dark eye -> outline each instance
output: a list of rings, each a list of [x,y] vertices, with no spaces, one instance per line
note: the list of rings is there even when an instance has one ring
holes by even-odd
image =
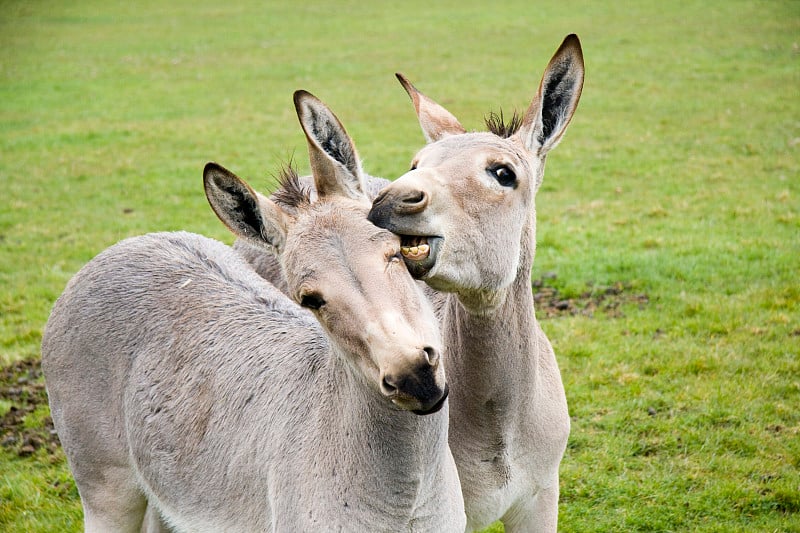
[[[416,170],[417,166],[417,164],[416,163],[412,163],[411,168],[410,166],[410,171]]]
[[[326,302],[319,294],[311,293],[302,296],[300,303],[301,306],[308,309],[317,310],[324,306]]]
[[[505,165],[493,165],[486,169],[487,173],[495,179],[501,186],[508,187],[516,187],[517,180],[516,175],[512,169]]]

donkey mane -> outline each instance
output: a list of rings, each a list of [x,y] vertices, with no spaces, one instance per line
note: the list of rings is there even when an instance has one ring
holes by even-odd
[[[484,118],[485,124],[490,132],[502,138],[508,138],[517,132],[521,126],[523,121],[523,117],[515,109],[506,123],[502,109],[497,113],[490,111],[489,115]]]
[[[279,188],[273,193],[272,198],[275,202],[283,207],[295,210],[309,206],[311,203],[309,187],[302,185],[302,184],[292,161],[280,169],[278,177]]]

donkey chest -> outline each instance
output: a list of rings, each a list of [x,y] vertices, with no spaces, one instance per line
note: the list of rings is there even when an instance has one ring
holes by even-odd
[[[550,409],[521,409],[518,405],[514,410],[508,406],[484,402],[483,409],[475,409],[470,416],[458,419],[457,427],[451,427],[450,443],[459,471],[467,514],[471,524],[489,524],[498,519],[515,503],[529,498],[541,489],[557,482],[558,467],[563,454],[569,430],[569,420],[565,403],[560,402],[550,405]]]
[[[482,528],[500,518],[508,508],[527,495],[534,493],[539,488],[529,470],[530,465],[523,464],[514,456],[509,448],[503,450],[484,449],[484,454],[479,455],[480,459],[471,462],[463,461],[459,464],[459,474],[461,478],[465,507],[469,525],[468,531]]]

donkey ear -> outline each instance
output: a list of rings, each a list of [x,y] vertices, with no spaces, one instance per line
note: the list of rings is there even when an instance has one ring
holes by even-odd
[[[306,91],[299,90],[294,93],[294,102],[298,118],[307,138],[311,167],[317,191],[319,196],[338,195],[354,199],[365,199],[365,182],[358,155],[353,142],[336,116],[322,101]]]
[[[521,128],[517,134],[527,149],[543,155],[556,146],[564,133],[574,113],[579,101],[584,81],[584,63],[580,41],[576,35],[572,34],[566,37],[550,61],[545,71],[536,95],[525,114]]]
[[[212,208],[221,221],[227,226],[234,235],[250,243],[278,254],[282,252],[285,241],[290,216],[269,199],[257,193],[242,179],[218,164],[212,162],[205,165],[203,176],[205,193]]]
[[[427,143],[434,142],[442,138],[447,136],[465,133],[466,131],[456,118],[447,110],[420,92],[400,73],[396,73],[396,76],[410,97],[414,105],[418,118],[421,127]]]

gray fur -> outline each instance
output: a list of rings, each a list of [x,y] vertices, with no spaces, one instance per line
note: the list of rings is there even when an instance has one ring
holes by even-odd
[[[234,250],[208,238],[183,232],[151,234],[122,241],[98,255],[74,276],[54,306],[43,336],[42,356],[53,418],[82,498],[86,531],[155,531],[167,525],[175,531],[464,531],[465,519],[457,472],[447,444],[447,403],[440,411],[420,417],[409,410],[429,410],[444,386],[443,365],[438,364],[441,348],[432,311],[391,249],[399,240],[366,222],[367,198],[322,197],[307,209],[290,214],[258,195],[233,205],[261,213],[220,213],[234,230],[241,228],[236,216],[270,228],[256,228],[255,235],[278,235],[282,244],[264,240],[261,249],[277,251],[289,293],[297,302],[308,289],[325,295],[324,310],[306,311],[253,271]],[[209,200],[219,213],[231,205],[224,188],[209,186],[212,181],[239,179],[216,165],[207,165],[205,177]],[[235,194],[247,197],[251,190],[242,182]],[[247,241],[258,247],[258,239],[248,229]],[[427,384],[423,391],[413,383],[416,378]]]

